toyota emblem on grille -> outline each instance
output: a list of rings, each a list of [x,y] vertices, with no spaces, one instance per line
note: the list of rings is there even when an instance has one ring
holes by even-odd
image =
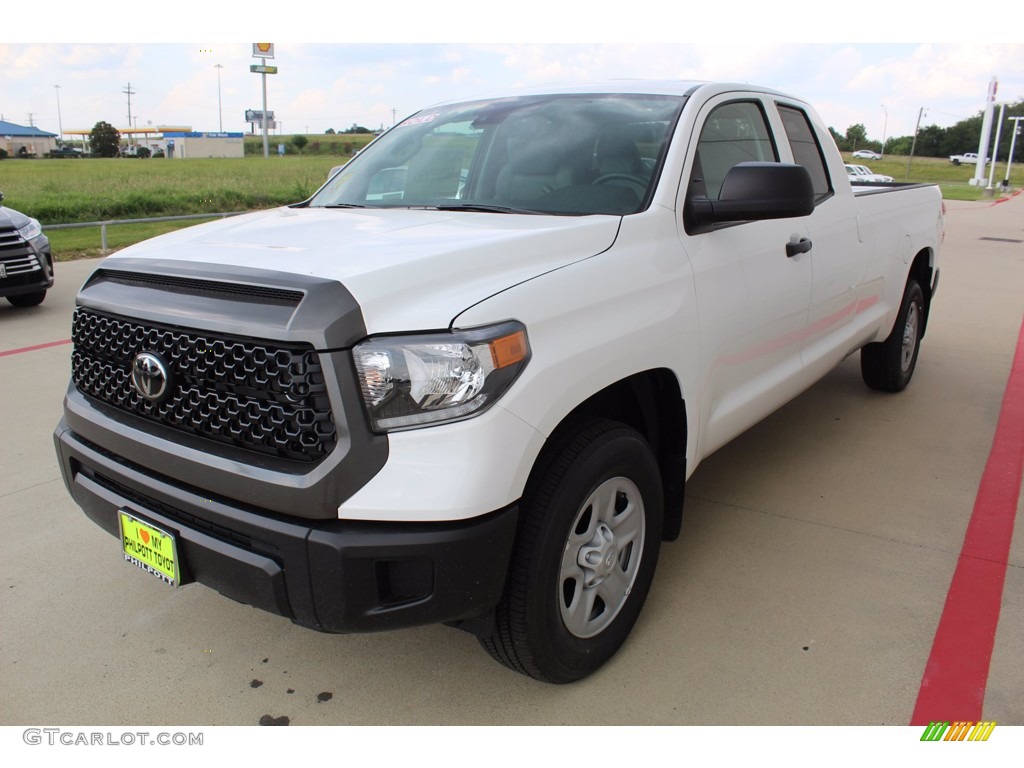
[[[163,399],[169,390],[169,374],[166,366],[162,360],[154,354],[149,352],[141,352],[133,360],[131,366],[131,381],[134,388],[142,397],[151,402],[156,403]]]

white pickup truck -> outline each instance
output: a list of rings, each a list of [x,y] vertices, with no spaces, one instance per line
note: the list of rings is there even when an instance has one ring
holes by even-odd
[[[976,153],[965,153],[963,154],[950,156],[949,161],[955,165],[968,164],[973,165],[977,165],[979,161],[979,155]],[[986,158],[985,162],[987,166],[989,161]]]
[[[623,644],[645,601],[662,544],[680,534],[685,481],[705,457],[804,390],[858,349],[867,386],[899,392],[911,379],[937,284],[944,206],[934,185],[894,185],[853,191],[837,148],[809,104],[781,93],[740,84],[617,82],[544,88],[434,106],[411,116],[384,134],[300,204],[191,228],[130,247],[104,260],[80,290],[74,317],[72,375],[55,441],[66,485],[87,516],[119,539],[110,560],[127,560],[174,586],[195,581],[306,626],[329,632],[371,631],[440,621],[472,632],[500,663],[541,680],[569,683],[598,669]]]

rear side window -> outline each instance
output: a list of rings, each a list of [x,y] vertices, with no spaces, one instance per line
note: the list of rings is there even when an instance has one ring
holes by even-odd
[[[806,168],[812,180],[816,204],[828,197],[832,192],[821,149],[807,116],[803,111],[790,106],[778,105],[779,111],[790,146],[796,163]]]

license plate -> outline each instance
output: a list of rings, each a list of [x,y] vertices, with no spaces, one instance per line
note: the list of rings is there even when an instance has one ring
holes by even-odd
[[[175,538],[172,534],[139,519],[122,508],[118,511],[122,552],[125,560],[154,575],[172,587],[179,585],[179,572]]]

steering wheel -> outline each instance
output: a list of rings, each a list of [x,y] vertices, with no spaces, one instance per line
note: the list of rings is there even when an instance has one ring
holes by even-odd
[[[616,184],[630,188],[642,199],[646,195],[648,185],[646,180],[631,174],[618,172],[601,175],[592,182],[594,184]]]

